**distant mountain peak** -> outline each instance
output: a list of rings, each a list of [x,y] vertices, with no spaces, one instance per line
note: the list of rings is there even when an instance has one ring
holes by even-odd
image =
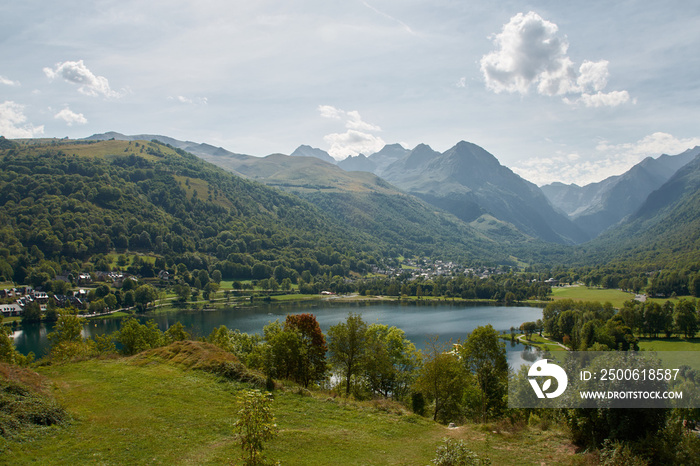
[[[336,164],[337,162],[329,153],[323,150],[318,148],[314,148],[308,145],[300,145],[296,150],[289,155],[294,157],[298,156],[309,157],[314,157],[329,163]]]
[[[346,171],[360,171],[373,172],[376,168],[376,164],[371,160],[363,154],[359,154],[356,156],[350,156],[342,160],[337,163],[338,167],[339,167]]]

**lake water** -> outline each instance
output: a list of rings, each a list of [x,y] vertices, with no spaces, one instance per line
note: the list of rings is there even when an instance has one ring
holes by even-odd
[[[496,330],[508,332],[511,326],[518,328],[522,322],[542,319],[542,308],[531,307],[439,304],[393,304],[320,302],[311,304],[281,305],[223,309],[208,311],[181,310],[138,317],[142,320],[155,319],[162,331],[179,321],[196,337],[208,335],[216,327],[221,325],[248,333],[261,333],[264,325],[277,319],[283,322],[287,314],[310,313],[315,315],[324,333],[333,325],[345,320],[349,312],[359,313],[367,324],[380,323],[401,328],[409,339],[420,349],[424,348],[426,340],[429,336],[439,335],[441,341],[464,339],[469,332],[482,325],[491,324]],[[26,354],[32,350],[38,357],[45,354],[49,347],[46,335],[53,329],[50,325],[36,324],[15,332],[15,344],[19,351]],[[506,347],[509,364],[517,369],[523,364],[531,364],[537,357],[533,350],[521,344],[507,342]],[[89,337],[119,330],[121,319],[97,319],[85,323],[84,336]]]

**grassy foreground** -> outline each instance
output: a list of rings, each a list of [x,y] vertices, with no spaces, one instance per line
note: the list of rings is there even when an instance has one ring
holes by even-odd
[[[19,464],[239,464],[240,448],[233,434],[233,400],[236,392],[246,385],[199,370],[186,368],[191,365],[146,355],[129,358],[93,360],[37,368],[38,372],[45,377],[56,400],[67,408],[73,419],[69,426],[47,430],[32,440],[6,442],[0,457],[5,462]],[[268,446],[265,456],[285,464],[323,465],[332,464],[429,464],[437,446],[445,436],[463,439],[478,455],[488,457],[496,464],[579,464],[582,458],[574,458],[572,446],[561,429],[554,427],[547,430],[522,425],[516,428],[507,423],[486,425],[471,425],[450,429],[385,402],[351,402],[316,393],[301,395],[293,389],[275,391],[274,411],[280,433]]]

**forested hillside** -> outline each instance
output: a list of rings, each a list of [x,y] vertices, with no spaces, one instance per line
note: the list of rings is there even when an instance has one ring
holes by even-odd
[[[31,273],[52,277],[62,272],[80,271],[84,262],[91,260],[97,269],[101,269],[100,256],[115,250],[154,253],[170,264],[184,263],[190,270],[218,262],[223,276],[231,278],[268,278],[275,267],[315,274],[336,266],[338,274],[364,270],[384,257],[388,249],[385,243],[342,225],[326,216],[313,206],[291,195],[227,173],[183,151],[154,142],[103,141],[99,142],[50,141],[27,141],[8,144],[0,152],[0,278],[24,284]],[[144,270],[147,277],[154,270]]]

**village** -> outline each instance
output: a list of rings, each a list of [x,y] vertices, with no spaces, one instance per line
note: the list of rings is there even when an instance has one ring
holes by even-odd
[[[122,287],[125,280],[131,280],[138,284],[138,277],[120,272],[105,272],[99,271],[91,274],[83,273],[74,276],[66,274],[56,276],[56,280],[68,283],[72,288],[75,283],[79,289],[63,294],[50,294],[42,290],[35,289],[30,286],[22,286],[0,289],[0,311],[4,317],[21,317],[28,306],[37,303],[42,313],[46,312],[51,304],[59,309],[69,307],[83,311],[87,310],[90,302],[88,286],[92,285],[96,282],[109,284],[116,287]]]
[[[432,261],[428,258],[422,259],[405,259],[402,264],[398,267],[387,266],[382,268],[378,267],[373,267],[371,271],[376,274],[385,275],[389,277],[396,277],[406,274],[410,274],[412,281],[421,278],[426,280],[441,276],[454,276],[462,273],[467,276],[475,276],[481,279],[486,279],[493,275],[501,274],[506,272],[500,267],[465,267],[451,261],[446,262],[441,260],[436,260]]]

